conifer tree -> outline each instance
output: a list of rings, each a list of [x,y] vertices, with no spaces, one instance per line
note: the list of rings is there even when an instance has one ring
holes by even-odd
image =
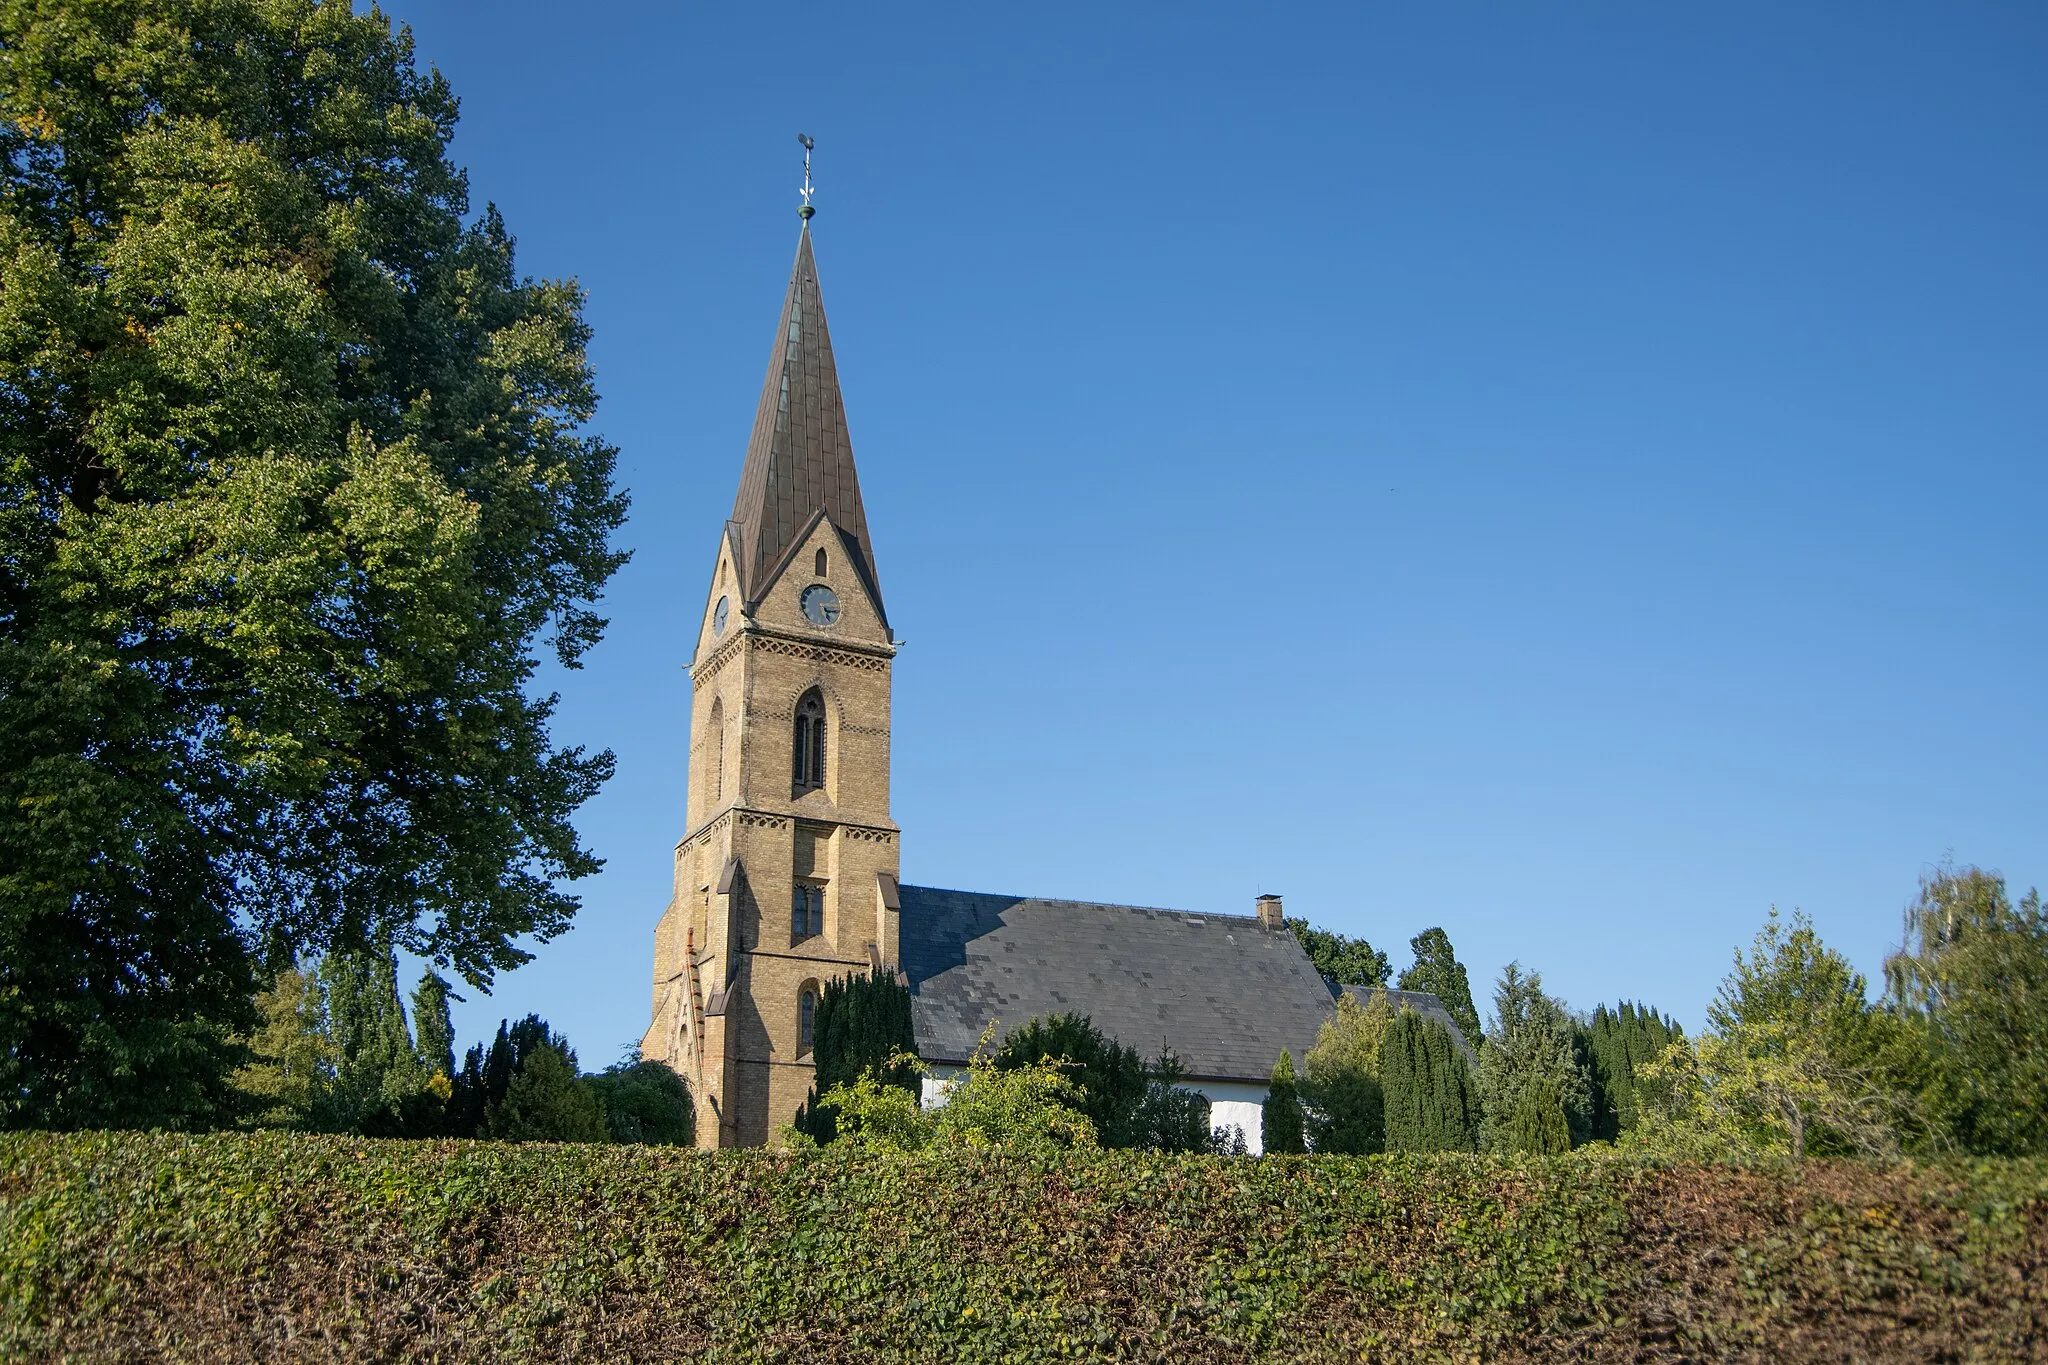
[[[821,1144],[835,1140],[836,1126],[832,1107],[820,1103],[819,1096],[837,1086],[850,1085],[863,1074],[874,1074],[884,1083],[917,1093],[920,1083],[914,1070],[891,1065],[891,1058],[916,1052],[909,990],[892,975],[872,970],[866,974],[832,979],[823,986],[813,1019],[814,1083],[792,1126]]]
[[[235,1073],[234,1084],[251,1099],[250,1120],[260,1127],[299,1127],[309,1123],[325,1100],[333,1078],[334,1056],[327,1032],[323,994],[316,974],[291,966],[277,972],[270,987],[258,995],[255,1003],[264,1022],[248,1043],[254,1059]]]
[[[1475,1151],[1478,1137],[1478,1107],[1468,1065],[1447,1028],[1437,1020],[1426,1019],[1412,1010],[1402,1010],[1390,1024],[1381,1050],[1388,1151]]]
[[[1467,1040],[1477,1048],[1484,1040],[1465,967],[1458,961],[1448,936],[1441,927],[1431,927],[1410,940],[1415,961],[1399,978],[1399,989],[1429,992],[1440,1000]]]
[[[1591,1113],[1592,1137],[1611,1141],[1635,1126],[1637,1111],[1636,1071],[1661,1057],[1670,1043],[1684,1037],[1677,1024],[1656,1011],[1625,1000],[1612,1010],[1603,1004],[1597,1008],[1583,1031],[1585,1055],[1589,1063],[1592,1084]]]
[[[437,1073],[452,1082],[456,1075],[454,1056],[454,1033],[449,1004],[451,997],[449,983],[430,969],[422,977],[413,994],[414,1011],[413,1016],[417,1042],[416,1050],[423,1066],[431,1073]]]
[[[1303,1110],[1298,1096],[1295,1068],[1290,1054],[1284,1049],[1272,1072],[1269,1091],[1261,1116],[1262,1146],[1266,1154],[1298,1154],[1306,1151]]]
[[[1574,1024],[1562,1004],[1542,991],[1540,977],[1512,963],[1504,969],[1495,992],[1495,1027],[1479,1057],[1479,1089],[1483,1100],[1486,1147],[1498,1151],[1548,1151],[1553,1144],[1552,1106],[1565,1126],[1567,1147],[1590,1137],[1590,1082],[1575,1044]]]
[[[595,1091],[578,1075],[573,1053],[551,1038],[531,1046],[521,1058],[503,1100],[489,1112],[480,1135],[498,1141],[555,1141],[606,1142],[610,1137],[602,1105]]]

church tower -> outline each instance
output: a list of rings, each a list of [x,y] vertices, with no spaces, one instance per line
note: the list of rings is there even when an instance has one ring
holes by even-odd
[[[812,1084],[811,1025],[822,983],[873,968],[897,970],[899,833],[889,814],[891,668],[896,645],[884,610],[816,274],[806,202],[796,257],[730,520],[720,538],[690,668],[692,698],[686,829],[674,852],[673,894],[656,930],[652,1023],[641,1044],[644,1058],[666,1062],[687,1080],[696,1107],[698,1144],[708,1147],[761,1145],[791,1119]]]

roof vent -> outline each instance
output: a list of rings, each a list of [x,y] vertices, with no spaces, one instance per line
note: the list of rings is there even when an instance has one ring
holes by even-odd
[[[1276,930],[1283,926],[1284,920],[1281,895],[1273,894],[1262,894],[1256,898],[1256,916],[1263,929]]]

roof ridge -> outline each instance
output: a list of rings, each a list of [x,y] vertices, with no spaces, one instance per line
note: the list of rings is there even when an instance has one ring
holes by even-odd
[[[1257,914],[1240,915],[1227,912],[1188,910],[1175,907],[1144,905],[1131,903],[1083,900],[1067,897],[972,891],[956,888],[935,887],[899,882],[903,888],[959,895],[987,896],[1022,901],[1036,901],[1049,904],[1068,904],[1225,920],[1257,923]]]

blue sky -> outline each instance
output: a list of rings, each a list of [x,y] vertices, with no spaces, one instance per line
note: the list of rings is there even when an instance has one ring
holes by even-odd
[[[454,154],[518,236],[522,268],[586,286],[605,433],[635,502],[606,640],[561,687],[560,739],[618,751],[619,776],[578,820],[607,869],[585,883],[578,926],[457,1014],[465,1040],[534,1009],[601,1066],[645,1027],[652,938],[684,812],[688,648],[736,481],[797,233],[798,130],[817,138],[817,257],[884,587],[897,631],[894,800],[908,882],[1246,913],[1262,889],[1319,925],[1365,936],[1405,965],[1412,934],[1444,925],[1480,993],[1515,958],[1575,1007],[1639,997],[1696,1026],[1731,957],[1775,905],[1807,909],[1825,937],[1874,976],[1919,876],[1945,856],[2048,883],[2048,562],[2040,539],[2048,476],[2048,12],[2037,6],[719,6],[397,3],[464,103]]]

